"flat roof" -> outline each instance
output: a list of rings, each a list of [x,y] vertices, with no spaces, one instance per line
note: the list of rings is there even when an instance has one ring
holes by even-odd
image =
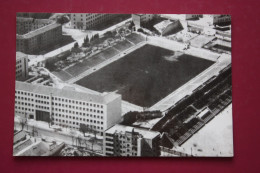
[[[77,90],[73,87],[64,86],[61,88],[54,87],[50,86],[47,86],[39,84],[33,84],[24,82],[16,81],[16,84],[15,89],[18,90],[30,92],[39,94],[50,95],[58,97],[71,99],[76,100],[84,101],[89,102],[93,102],[102,104],[106,104],[120,97],[122,96],[120,95],[115,93],[111,93],[93,94]]]
[[[128,126],[117,124],[113,126],[107,130],[106,129],[106,133],[113,134],[117,132],[120,133],[130,132],[134,130],[134,132],[136,132],[140,134],[145,138],[148,139],[152,139],[161,134],[158,132],[148,130],[140,128]]]
[[[17,33],[16,37],[19,39],[24,39],[31,38],[35,36],[40,34],[45,33],[45,32],[50,30],[61,26],[61,24],[55,23],[51,23],[51,24],[44,26],[40,28],[27,33],[23,35],[18,35]]]
[[[26,56],[27,56],[27,55],[21,52],[16,52],[16,61]]]
[[[54,22],[48,19],[36,19],[29,17],[16,17],[16,21],[19,22],[27,22],[31,21],[32,22],[37,22],[45,24],[43,23],[49,23]]]

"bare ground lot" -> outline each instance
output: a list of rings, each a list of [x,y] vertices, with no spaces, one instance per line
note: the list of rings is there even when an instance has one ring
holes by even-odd
[[[101,69],[78,81],[77,84],[101,92],[109,92],[116,91],[117,93],[122,94],[122,99],[134,104],[145,107],[149,107],[163,98],[181,86],[207,68],[215,62],[184,54],[178,57],[176,60],[172,61],[166,60],[165,56],[170,56],[174,54],[174,52],[166,49],[150,45],[146,45],[127,55],[123,58]]]

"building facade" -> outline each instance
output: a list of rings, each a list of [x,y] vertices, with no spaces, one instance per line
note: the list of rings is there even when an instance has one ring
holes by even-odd
[[[121,118],[121,95],[113,93],[107,93],[96,95],[76,90],[75,88],[71,88],[67,87],[59,88],[47,86],[16,81],[15,102],[15,114],[19,116],[20,115],[30,119],[34,119],[38,121],[44,121],[49,123],[55,125],[72,129],[79,130],[80,124],[85,124],[90,128],[98,132],[102,135],[105,130],[110,127],[119,122]]]
[[[28,77],[28,57],[27,55],[22,53],[23,52],[16,52],[16,79],[24,79]]]
[[[91,29],[101,23],[109,20],[118,15],[119,14],[113,14],[91,13],[71,13],[71,28],[76,29],[82,29],[86,30],[87,29]]]
[[[201,17],[203,17],[203,15],[201,14],[186,14],[186,19],[197,19]]]
[[[62,38],[62,26],[59,24],[55,23],[51,23],[51,24],[46,25],[23,35],[16,34],[16,51],[20,51],[27,54],[32,54],[36,52],[39,52],[51,46],[53,46],[57,44]]]
[[[155,14],[132,14],[132,18],[133,22],[137,28],[139,28],[146,24],[148,22],[152,20],[155,16]]]
[[[231,15],[213,15],[213,25],[216,25],[227,24],[231,23]]]
[[[159,156],[160,154],[160,149],[159,145],[160,141],[160,133],[158,132],[151,131],[144,129],[131,127],[117,124],[106,131],[105,134],[104,139],[103,137],[104,143],[103,152],[105,156]]]

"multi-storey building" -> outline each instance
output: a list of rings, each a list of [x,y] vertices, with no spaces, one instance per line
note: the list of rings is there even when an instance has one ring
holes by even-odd
[[[71,28],[76,29],[90,29],[94,27],[103,22],[110,20],[120,14],[113,14],[91,13],[72,13],[71,16]]]
[[[213,25],[225,24],[229,24],[231,21],[231,15],[213,15]]]
[[[38,29],[42,27],[50,24],[54,22],[48,19],[39,19],[29,18],[17,17],[16,20],[16,33],[20,35],[22,35],[34,30]]]
[[[34,119],[40,121],[44,121],[48,122],[52,124],[77,130],[79,130],[80,124],[84,124],[103,135],[103,132],[108,128],[119,122],[121,117],[121,95],[113,93],[91,94],[81,90],[67,86],[59,88],[57,87],[53,87],[16,81],[15,102],[15,111],[16,115],[25,116],[30,119]]]
[[[62,36],[62,27],[60,24],[56,23],[53,23],[46,25],[35,30],[29,32],[23,35],[16,35],[16,51],[20,51],[27,54],[31,54],[37,52],[39,52],[51,46],[53,46],[55,45],[61,40]]]
[[[22,53],[23,52],[16,52],[16,79],[24,79],[28,77],[28,57],[27,55]]]
[[[137,28],[141,27],[147,23],[148,22],[152,20],[155,16],[155,14],[132,14],[132,19],[134,23]]]
[[[106,131],[103,139],[104,141],[103,153],[107,156],[159,156],[160,154],[160,149],[159,145],[160,141],[160,133],[158,132],[151,131],[144,129],[127,126],[117,124]]]
[[[196,19],[200,17],[204,17],[203,16],[202,14],[186,14],[186,19]]]

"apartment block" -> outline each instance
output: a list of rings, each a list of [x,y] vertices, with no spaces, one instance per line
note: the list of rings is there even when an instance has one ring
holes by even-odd
[[[158,132],[151,131],[144,129],[133,127],[116,124],[116,125],[107,130],[106,130],[104,138],[104,144],[103,151],[104,155],[109,156],[159,156],[160,154],[160,149],[159,145],[160,139],[160,133]]]
[[[33,54],[37,52],[41,52],[42,50],[46,49],[51,46],[55,46],[62,38],[62,27],[60,24],[56,23],[50,23],[52,24],[45,25],[35,30],[31,30],[35,27],[31,26],[32,27],[28,29],[29,28],[22,28],[22,27],[19,29],[21,33],[25,31],[22,30],[30,30],[32,31],[28,32],[22,35],[17,34],[16,37],[16,51],[20,51],[27,54]],[[35,26],[36,29],[38,27],[36,26]]]
[[[27,55],[22,53],[23,52],[16,52],[16,79],[24,79],[28,77],[28,57]]]
[[[120,14],[106,14],[98,13],[100,14],[94,13],[72,13],[71,16],[71,28],[76,29],[84,29],[84,30],[93,28],[94,27],[101,23],[109,20],[118,15]]]

